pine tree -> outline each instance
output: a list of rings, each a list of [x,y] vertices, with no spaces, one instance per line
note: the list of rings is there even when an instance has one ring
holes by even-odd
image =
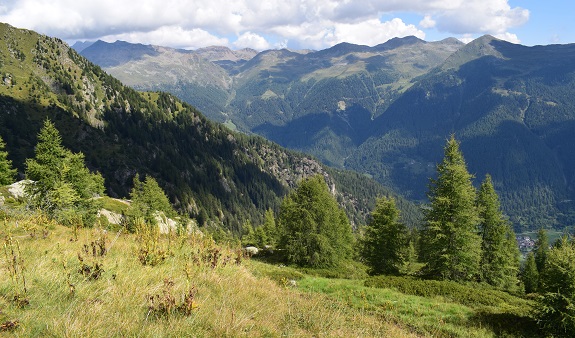
[[[537,267],[538,273],[542,273],[546,264],[547,254],[549,250],[549,242],[547,232],[542,228],[538,230],[535,246],[535,260]]]
[[[74,153],[63,147],[60,133],[50,121],[46,120],[38,136],[38,143],[35,148],[35,158],[26,160],[26,176],[31,182],[25,185],[25,191],[33,207],[42,209],[49,215],[67,223],[71,217],[87,226],[92,225],[95,221],[100,204],[94,197],[102,195],[104,190],[104,181],[101,175],[97,173],[92,173],[86,168],[83,153]]]
[[[515,235],[511,226],[504,218],[501,212],[499,199],[494,189],[490,175],[487,175],[479,190],[477,204],[480,217],[480,233],[482,237],[481,266],[481,280],[499,288],[506,288],[517,284],[518,262],[518,249],[514,249],[513,244],[516,247]]]
[[[16,170],[12,168],[12,162],[8,158],[8,152],[4,151],[6,144],[0,136],[0,185],[8,185],[14,182],[14,177],[16,173]]]
[[[424,227],[421,239],[421,258],[426,265],[425,270],[429,275],[436,278],[459,281],[474,280],[478,278],[481,254],[481,239],[477,232],[479,217],[475,204],[476,198],[476,191],[471,182],[472,176],[468,173],[463,156],[459,148],[459,144],[452,135],[444,149],[444,159],[437,167],[438,179],[431,179],[428,195],[430,202],[429,208],[424,211]]]
[[[371,220],[365,228],[365,235],[363,241],[362,256],[369,267],[371,274],[398,274],[404,262],[408,243],[407,238],[407,229],[405,225],[399,222],[399,211],[396,206],[394,198],[383,198],[377,199],[376,206],[371,215]]]
[[[526,293],[532,293],[537,291],[539,283],[539,273],[537,269],[533,252],[529,252],[523,266],[521,274],[521,279],[524,285]]]
[[[303,180],[294,192],[285,197],[281,205],[277,224],[280,231],[280,247],[285,249],[287,261],[301,266],[322,267],[334,266],[350,256],[353,238],[349,221],[344,211],[338,205],[335,199],[330,193],[322,175],[317,175]]]

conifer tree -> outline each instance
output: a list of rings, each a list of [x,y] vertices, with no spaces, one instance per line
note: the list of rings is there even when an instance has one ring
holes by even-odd
[[[344,259],[350,257],[353,238],[349,221],[344,211],[338,205],[335,199],[330,193],[322,175],[317,175],[303,180],[294,192],[285,197],[281,205],[277,224],[280,231],[280,247],[285,249],[287,261],[301,266],[322,267],[335,266]]]
[[[14,177],[16,173],[16,170],[12,168],[12,161],[7,158],[8,152],[4,151],[6,144],[0,136],[0,185],[8,185],[14,183]]]
[[[549,250],[549,242],[547,232],[542,228],[538,230],[535,246],[535,260],[537,267],[538,273],[542,273],[546,264],[547,254]]]
[[[129,216],[133,218],[142,217],[148,225],[156,225],[157,223],[156,217],[160,211],[162,213],[167,217],[175,217],[176,213],[164,191],[153,177],[146,175],[144,181],[140,181],[140,177],[137,173],[133,180],[133,187],[130,193],[131,205]]]
[[[396,206],[394,198],[383,198],[377,200],[375,208],[372,213],[370,222],[365,228],[365,235],[363,240],[362,255],[370,269],[370,274],[398,274],[402,265],[404,264],[407,245],[407,229],[405,225],[399,222],[399,211]]]
[[[276,224],[273,211],[271,209],[267,209],[265,213],[264,218],[264,223],[262,226],[262,228],[264,232],[267,239],[267,243],[265,243],[266,245],[275,246],[276,244],[278,235],[277,234]]]
[[[499,199],[494,189],[490,175],[487,175],[479,190],[477,204],[480,217],[480,232],[482,239],[481,264],[481,280],[499,288],[506,288],[517,284],[518,262],[518,249],[513,248],[516,244],[515,235],[511,226],[504,218],[501,212]]]
[[[59,218],[66,223],[72,216],[75,220],[89,226],[94,223],[99,209],[99,202],[93,198],[103,194],[104,188],[104,181],[100,173],[91,173],[85,165],[83,153],[73,153],[63,146],[60,134],[53,124],[47,119],[38,136],[38,143],[35,148],[35,158],[26,160],[26,177],[32,181],[25,186],[25,191],[32,205],[43,210],[53,217]]]
[[[540,279],[539,288],[542,294],[537,305],[536,310],[538,322],[547,334],[558,337],[571,337],[575,336],[575,248],[572,242],[568,241],[567,237],[562,237],[561,244],[551,249],[546,252],[546,260],[543,271],[540,275]]]
[[[437,179],[431,179],[428,195],[430,202],[429,208],[424,211],[424,227],[421,239],[421,250],[420,254],[423,262],[426,263],[425,269],[426,273],[436,278],[459,281],[476,280],[479,272],[481,253],[481,239],[477,232],[479,218],[476,206],[476,191],[471,182],[472,176],[468,171],[458,143],[452,134],[444,149],[444,159],[437,167]]]
[[[533,252],[529,252],[523,266],[521,274],[521,279],[524,285],[525,291],[527,293],[532,293],[537,291],[539,283],[539,273],[537,269]]]

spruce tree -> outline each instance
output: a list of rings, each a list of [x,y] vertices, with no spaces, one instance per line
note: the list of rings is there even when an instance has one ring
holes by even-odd
[[[539,273],[542,273],[546,264],[547,254],[549,250],[549,242],[547,232],[542,228],[538,230],[535,246],[535,260]]]
[[[529,252],[522,268],[521,275],[521,279],[524,285],[525,291],[527,293],[533,293],[537,291],[539,283],[539,273],[537,269],[533,252]]]
[[[0,136],[0,185],[8,185],[14,183],[14,177],[16,173],[16,170],[12,168],[12,162],[8,158],[8,152],[4,151],[6,144]]]
[[[287,261],[301,266],[320,267],[329,267],[334,266],[350,256],[353,238],[349,221],[344,211],[338,205],[335,199],[330,193],[322,175],[317,175],[303,180],[295,190],[283,199],[278,218],[278,227],[281,234],[279,246],[285,250]]]
[[[38,142],[35,148],[35,158],[26,160],[26,177],[32,181],[25,185],[25,191],[33,207],[39,208],[50,215],[66,223],[71,221],[78,222],[91,226],[95,222],[100,203],[93,198],[103,194],[104,188],[104,181],[100,173],[91,173],[85,165],[83,153],[73,153],[62,145],[60,133],[50,121],[46,120],[38,136]]]
[[[385,197],[377,200],[375,208],[372,213],[370,222],[365,228],[365,235],[363,241],[362,252],[362,256],[370,269],[370,274],[398,274],[401,268],[404,263],[408,240],[407,235],[407,229],[405,225],[399,221],[399,211],[396,206],[394,199]]]
[[[569,242],[566,237],[562,237],[561,244],[549,250],[546,254],[546,261],[542,272],[540,278],[539,288],[542,295],[539,299],[536,309],[537,317],[538,322],[547,334],[558,337],[571,337],[575,336],[575,249],[572,242]]]
[[[421,238],[421,260],[426,263],[425,270],[428,275],[435,278],[460,281],[476,280],[480,272],[481,246],[481,239],[477,231],[479,218],[476,206],[476,191],[471,182],[472,176],[468,171],[458,143],[452,134],[444,149],[444,159],[437,167],[437,178],[430,180],[428,196],[430,203],[428,209],[424,210],[424,226]]]
[[[517,284],[518,262],[518,249],[513,248],[516,244],[515,235],[511,226],[504,218],[500,209],[500,204],[498,196],[494,189],[490,174],[487,175],[479,190],[477,204],[480,217],[480,233],[482,238],[481,265],[481,280],[499,288],[508,288]]]

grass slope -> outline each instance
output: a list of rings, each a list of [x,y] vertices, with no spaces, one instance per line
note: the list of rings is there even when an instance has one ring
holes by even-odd
[[[0,259],[0,324],[6,326],[0,335],[8,333],[17,336],[94,337],[137,336],[180,337],[184,336],[211,337],[261,336],[266,337],[289,336],[379,336],[402,337],[414,336],[409,330],[377,316],[365,313],[324,295],[304,292],[281,285],[266,277],[256,277],[246,266],[246,261],[236,265],[237,251],[217,245],[202,236],[166,236],[159,241],[158,246],[168,253],[166,260],[155,266],[143,266],[138,258],[139,248],[138,235],[108,232],[98,229],[70,229],[52,223],[40,216],[11,215],[11,219],[0,224],[0,236],[7,249]],[[92,254],[92,243],[103,243],[108,252],[102,256]],[[100,265],[99,276],[94,275],[96,263]],[[26,293],[23,286],[22,275],[25,279]],[[17,273],[11,272],[15,265]]]

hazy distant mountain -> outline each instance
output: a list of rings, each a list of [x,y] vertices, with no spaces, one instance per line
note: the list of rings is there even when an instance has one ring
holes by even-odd
[[[575,178],[575,155],[571,150],[575,144],[575,108],[571,98],[575,96],[575,45],[558,45],[527,47],[504,42],[489,36],[484,36],[466,45],[453,38],[435,42],[426,42],[415,37],[397,38],[373,47],[342,43],[325,50],[300,53],[287,50],[267,50],[247,60],[211,61],[203,57],[207,64],[197,69],[207,77],[218,73],[217,80],[199,81],[178,71],[177,83],[158,83],[148,68],[139,68],[141,76],[131,84],[138,89],[144,86],[169,91],[201,109],[211,118],[244,131],[257,133],[282,145],[313,154],[326,163],[367,173],[414,199],[423,200],[429,176],[435,175],[435,164],[440,160],[443,142],[453,132],[462,142],[462,148],[478,184],[486,172],[491,173],[503,200],[504,207],[516,225],[530,227],[570,224],[574,222]],[[134,60],[106,70],[128,81],[134,80],[126,69],[138,69]],[[146,56],[149,62],[169,67],[173,60],[161,61],[161,56]]]
[[[80,52],[84,50],[86,48],[90,46],[95,42],[93,41],[76,41],[72,47],[74,49],[78,52]]]

